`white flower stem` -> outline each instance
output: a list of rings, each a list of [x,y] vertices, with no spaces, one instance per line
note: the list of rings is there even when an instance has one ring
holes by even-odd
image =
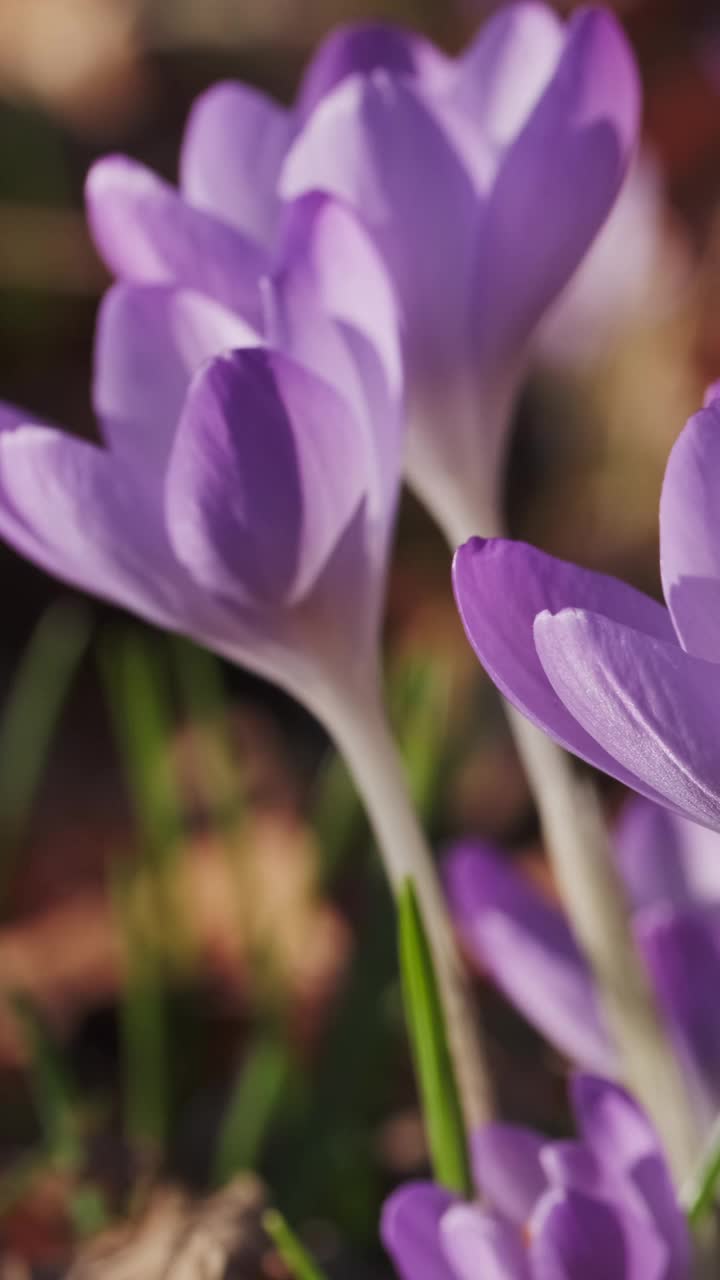
[[[397,893],[408,877],[412,878],[423,915],[444,1010],[448,1036],[467,1132],[488,1121],[492,1113],[492,1088],[464,968],[457,947],[430,848],[420,826],[409,790],[407,776],[375,685],[355,691],[347,682],[323,693],[322,717],[350,768],[370,819],[392,890]]]
[[[701,1141],[698,1123],[642,960],[636,948],[624,887],[620,879],[595,784],[577,773],[566,753],[518,711],[507,705],[509,723],[535,799],[545,846],[572,928],[594,974],[604,1014],[622,1061],[626,1083],[648,1112],[660,1134],[678,1187],[683,1186],[695,1166]],[[457,502],[445,512],[444,531],[453,549],[477,532],[481,521]]]

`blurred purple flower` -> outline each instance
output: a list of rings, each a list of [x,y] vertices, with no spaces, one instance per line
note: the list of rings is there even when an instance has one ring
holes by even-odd
[[[14,547],[51,573],[169,628],[187,632],[218,651],[283,684],[317,712],[336,678],[351,688],[356,675],[374,676],[386,561],[400,476],[400,369],[391,292],[375,248],[352,214],[326,198],[312,198],[294,207],[274,273],[257,292],[255,328],[216,299],[168,284],[114,286],[103,302],[98,326],[93,394],[104,442],[103,448],[33,422],[23,411],[5,407],[0,424],[0,532]],[[167,245],[178,226],[171,217],[163,233]]]
[[[615,835],[618,863],[633,911],[633,932],[646,962],[703,1124],[712,1120],[720,1109],[720,1025],[715,1015],[720,978],[720,840],[718,836],[638,797],[629,802]],[[469,954],[531,1022],[577,1065],[614,1077],[621,1067],[605,1024],[591,971],[560,908],[555,906],[494,847],[468,841],[452,849],[446,862],[446,882],[452,911]]]
[[[595,1076],[577,1075],[571,1084],[578,1139],[552,1142],[529,1130],[493,1123],[473,1135],[471,1149],[474,1177],[484,1205],[463,1202],[435,1184],[418,1182],[399,1188],[385,1204],[381,1228],[383,1240],[403,1280],[596,1280],[689,1280],[691,1264],[691,1241],[658,1140],[644,1114],[624,1090]]]
[[[327,39],[310,65],[291,111],[244,84],[221,83],[199,98],[191,114],[182,148],[179,192],[134,161],[112,156],[94,166],[87,184],[88,214],[98,248],[112,272],[124,279],[147,283],[180,283],[201,290],[256,323],[256,278],[274,267],[277,239],[290,200],[316,190],[338,196],[355,209],[378,241],[394,283],[402,320],[411,430],[408,465],[411,481],[443,524],[455,487],[470,491],[477,518],[495,529],[505,429],[531,335],[541,316],[572,275],[614,203],[636,140],[640,94],[632,54],[613,16],[598,9],[587,9],[565,26],[545,5],[526,0],[492,17],[462,57],[450,60],[419,36],[389,26],[343,27]]]
[[[503,540],[470,539],[457,553],[454,565],[455,594],[465,628],[477,655],[499,688],[517,708],[564,746],[646,796],[714,830],[720,829],[720,534],[715,490],[720,468],[720,400],[714,387],[708,394],[706,407],[690,419],[672,450],[665,475],[660,510],[661,570],[666,607],[618,580],[565,563],[524,544]]]

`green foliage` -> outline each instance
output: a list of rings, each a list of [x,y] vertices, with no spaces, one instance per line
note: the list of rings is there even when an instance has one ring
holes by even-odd
[[[291,1069],[287,1047],[278,1036],[261,1034],[251,1046],[236,1081],[227,1109],[220,1135],[214,1163],[214,1182],[221,1184],[241,1170],[254,1168],[260,1159],[267,1135],[277,1111],[282,1104]]]
[[[437,1181],[457,1193],[470,1195],[472,1190],[461,1108],[447,1038],[438,989],[426,933],[413,884],[407,880],[399,894],[398,905],[399,950],[404,1004],[434,1173]]]
[[[277,1210],[270,1210],[264,1215],[263,1225],[289,1270],[295,1280],[327,1280],[324,1275],[311,1258],[300,1240]]]

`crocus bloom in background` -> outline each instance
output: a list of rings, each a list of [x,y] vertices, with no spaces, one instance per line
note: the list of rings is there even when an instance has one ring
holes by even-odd
[[[716,1013],[720,974],[720,838],[713,832],[686,821],[637,796],[628,805],[616,832],[617,859],[633,911],[633,929],[687,1076],[702,1125],[714,1119],[720,1107],[720,1025]],[[468,952],[530,1021],[578,1066],[614,1076],[620,1069],[615,1047],[606,1031],[593,977],[562,912],[496,849],[469,840],[451,850],[445,864],[446,883],[453,914]]]
[[[587,10],[565,25],[544,5],[533,2],[510,6],[490,20],[464,55],[450,60],[417,35],[389,27],[348,27],[331,35],[313,59],[291,112],[242,84],[221,84],[201,97],[191,114],[182,149],[179,192],[133,161],[114,156],[97,163],[88,180],[88,214],[98,247],[113,273],[131,281],[183,283],[207,293],[254,322],[255,280],[272,268],[285,200],[319,189],[338,196],[353,206],[377,239],[394,282],[403,326],[410,417],[409,474],[419,493],[447,528],[458,486],[486,530],[495,529],[505,426],[531,334],[543,312],[567,283],[614,203],[636,140],[639,94],[633,58],[614,17],[600,10]]]
[[[281,267],[262,289],[266,319],[254,328],[218,302],[185,287],[118,285],[101,306],[96,348],[94,399],[104,441],[102,448],[32,421],[27,412],[5,408],[0,436],[0,532],[12,545],[51,573],[125,607],[166,628],[181,631],[282,684],[321,714],[329,686],[374,676],[387,551],[400,479],[399,368],[392,300],[381,261],[353,214],[322,198],[298,204],[287,227]],[[345,266],[343,280],[324,280],[326,261]]]
[[[476,1185],[484,1205],[464,1202],[434,1184],[420,1182],[399,1188],[384,1205],[381,1236],[403,1280],[563,1280],[689,1280],[692,1244],[655,1134],[644,1114],[625,1091],[597,1077],[579,1074],[571,1084],[578,1139],[552,1142],[529,1130],[494,1123],[474,1133],[470,1149]]]
[[[671,452],[665,475],[660,510],[661,570],[666,607],[618,580],[565,563],[524,544],[503,540],[472,539],[457,552],[454,567],[455,594],[466,631],[480,660],[503,693],[524,714],[570,750],[650,798],[699,823],[720,831],[720,519],[715,498],[720,468],[720,401],[712,388],[705,408],[689,420]]]
[[[637,76],[631,52],[613,16],[598,9],[586,9],[565,25],[543,4],[523,3],[506,7],[492,18],[458,61],[420,60],[399,75],[393,68],[349,76],[320,101],[294,143],[281,173],[281,190],[289,198],[320,187],[350,203],[373,231],[394,281],[402,320],[409,420],[408,475],[417,492],[455,544],[470,532],[498,530],[505,433],[515,392],[526,365],[529,343],[539,320],[574,272],[607,216],[620,189],[637,136],[639,101]],[[353,33],[344,37],[351,68]]]

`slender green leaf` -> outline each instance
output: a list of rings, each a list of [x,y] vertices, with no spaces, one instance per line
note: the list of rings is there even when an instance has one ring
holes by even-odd
[[[275,1245],[278,1252],[295,1280],[326,1280],[324,1274],[313,1261],[298,1237],[280,1213],[276,1210],[268,1210],[263,1218],[263,1226]]]
[[[448,1044],[438,989],[426,933],[413,884],[409,879],[402,887],[398,900],[399,955],[405,1013],[410,1037],[434,1173],[440,1183],[461,1194],[471,1194],[471,1183],[461,1107]]]
[[[0,720],[0,905],[8,890],[18,846],[30,814],[53,735],[72,680],[88,645],[92,619],[86,608],[77,602],[63,599],[50,606],[37,624],[14,676]]]
[[[689,1222],[694,1229],[700,1227],[717,1202],[720,1189],[720,1120],[711,1131],[706,1150],[696,1177],[685,1198]]]
[[[79,1164],[82,1155],[77,1112],[77,1097],[65,1063],[39,1012],[26,996],[18,994],[13,997],[13,1006],[30,1053],[30,1068],[33,1093],[42,1129],[46,1151],[53,1163],[64,1168],[74,1168]]]
[[[237,833],[244,816],[245,798],[232,741],[221,664],[215,656],[182,637],[170,637],[173,665],[184,707],[197,732],[202,734],[201,747],[194,762],[196,780],[212,826],[230,837]]]
[[[221,1184],[227,1181],[240,1170],[256,1167],[269,1128],[283,1099],[290,1072],[290,1066],[286,1044],[276,1038],[263,1036],[254,1043],[247,1054],[230,1099],[221,1131],[215,1160],[214,1173],[216,1183]]]

